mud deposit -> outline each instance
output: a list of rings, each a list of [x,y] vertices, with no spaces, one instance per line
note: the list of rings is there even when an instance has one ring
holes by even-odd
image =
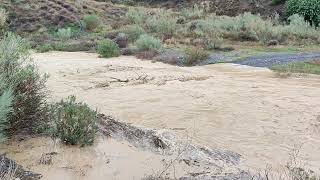
[[[102,113],[111,115],[124,122],[149,128],[166,129],[178,135],[182,142],[189,142],[213,149],[225,150],[241,155],[241,164],[225,166],[232,171],[240,167],[249,168],[255,170],[264,169],[268,163],[274,169],[280,171],[288,161],[293,148],[300,147],[299,158],[305,167],[318,172],[320,165],[320,95],[320,76],[302,76],[283,79],[267,69],[228,64],[222,64],[192,67],[178,67],[165,64],[138,60],[133,57],[123,57],[107,59],[99,59],[96,54],[51,52],[53,53],[35,54],[34,56],[42,71],[50,74],[48,85],[53,95],[52,101],[74,94],[97,109]],[[167,163],[175,159],[177,155],[164,155],[158,152],[144,150],[126,141],[118,141],[111,139],[100,138],[93,147],[83,148],[67,148],[58,144],[56,148],[50,139],[40,138],[9,144],[0,150],[10,152],[9,156],[25,167],[54,179],[58,179],[63,176],[72,179],[75,173],[84,179],[97,179],[107,176],[117,179],[137,179],[165,169]],[[174,178],[174,174],[178,177],[195,172],[185,163],[181,163],[175,170],[170,169],[169,177]],[[55,147],[59,153],[54,155],[53,164],[46,166],[37,164],[43,154],[53,152]]]

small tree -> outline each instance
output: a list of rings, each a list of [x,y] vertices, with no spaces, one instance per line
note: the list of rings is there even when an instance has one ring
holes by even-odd
[[[318,26],[319,26],[320,20],[320,1],[318,0],[288,0],[286,4],[287,8],[286,13],[288,17],[294,15],[294,14],[298,14],[304,17],[306,21],[308,21],[311,25]]]

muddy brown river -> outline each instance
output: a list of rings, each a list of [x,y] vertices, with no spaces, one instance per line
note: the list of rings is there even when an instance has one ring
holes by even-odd
[[[78,99],[84,101],[101,112],[116,117],[122,121],[145,127],[170,129],[182,137],[192,137],[193,141],[199,144],[213,148],[227,149],[242,155],[248,168],[257,170],[262,169],[269,165],[276,169],[281,169],[287,162],[293,149],[300,149],[298,157],[303,166],[319,172],[320,166],[320,77],[311,75],[285,78],[281,78],[268,69],[229,64],[224,64],[190,67],[179,67],[148,61],[139,60],[133,57],[123,57],[107,59],[98,58],[97,54],[52,52],[33,55],[42,72],[50,74],[48,85],[52,95],[51,100],[56,101],[69,95],[76,95]],[[32,140],[33,146],[22,145],[25,153],[30,156],[36,147],[45,147],[44,140]],[[11,157],[32,169],[32,163],[25,163],[22,159],[27,156],[22,153],[15,156],[12,152]],[[131,161],[143,161],[144,156],[137,156]],[[93,155],[84,156],[91,153],[85,152],[81,157],[89,158]],[[40,170],[50,175],[49,170]],[[13,144],[9,148],[17,146]],[[96,163],[102,163],[101,159]]]

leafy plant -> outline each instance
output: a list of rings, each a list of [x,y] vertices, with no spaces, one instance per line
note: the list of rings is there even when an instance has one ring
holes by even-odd
[[[206,51],[199,49],[193,49],[189,48],[185,50],[186,57],[184,58],[183,63],[184,65],[189,66],[195,65],[197,63],[207,59],[209,56],[209,55]]]
[[[141,35],[137,41],[136,40],[135,44],[139,50],[145,51],[152,50],[158,51],[162,48],[162,44],[160,40],[154,37],[147,34],[143,34],[145,35]]]
[[[104,41],[100,41],[98,45],[98,49],[97,50],[100,55],[105,58],[115,57],[120,56],[120,51],[119,47],[116,43],[111,40],[102,40]]]
[[[88,105],[82,102],[76,102],[76,96],[69,96],[66,100],[62,100],[58,103],[52,105],[51,112],[52,112],[51,117],[54,122],[52,133],[52,135],[57,137],[61,139],[65,143],[71,145],[80,145],[82,146],[87,145],[91,145],[94,141],[97,130],[98,113],[90,108]]]
[[[34,132],[39,125],[46,122],[47,118],[47,110],[45,84],[47,77],[40,74],[36,66],[32,61],[29,54],[29,45],[24,39],[11,33],[7,33],[0,42],[0,94],[2,98],[2,102],[6,102],[11,101],[12,107],[11,112],[6,115],[8,127],[6,129],[6,133],[15,133],[23,130],[27,130],[30,132]],[[8,103],[3,103],[1,107],[8,107]],[[13,99],[8,98],[10,93]],[[1,126],[5,125],[3,120]]]
[[[84,24],[87,30],[92,31],[100,26],[101,22],[99,17],[96,15],[86,15],[83,19]]]

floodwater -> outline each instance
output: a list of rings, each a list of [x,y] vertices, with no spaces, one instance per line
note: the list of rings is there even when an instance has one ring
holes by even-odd
[[[298,159],[303,166],[319,172],[320,164],[320,76],[310,76],[281,78],[274,73],[266,69],[229,64],[224,64],[190,67],[179,67],[148,61],[139,60],[133,57],[122,57],[107,59],[100,59],[97,55],[79,52],[73,53],[52,52],[33,55],[39,65],[41,71],[50,74],[48,85],[52,95],[51,100],[56,101],[69,95],[74,95],[105,114],[112,115],[121,120],[132,124],[146,127],[171,129],[182,137],[190,136],[196,143],[213,148],[227,149],[242,155],[248,167],[256,170],[263,169],[268,165],[276,169],[282,167],[289,161],[291,152],[295,149],[299,149]],[[77,163],[78,159],[90,159],[95,153],[86,152],[78,157],[76,152],[72,158]],[[34,146],[24,148],[26,154],[32,154]],[[145,156],[136,156],[134,161],[144,161]],[[11,153],[14,159],[20,162],[18,157]],[[32,169],[38,170],[33,165],[27,165]],[[99,160],[96,164],[105,163]],[[24,158],[23,152],[20,156]],[[73,149],[69,151],[79,151]]]

